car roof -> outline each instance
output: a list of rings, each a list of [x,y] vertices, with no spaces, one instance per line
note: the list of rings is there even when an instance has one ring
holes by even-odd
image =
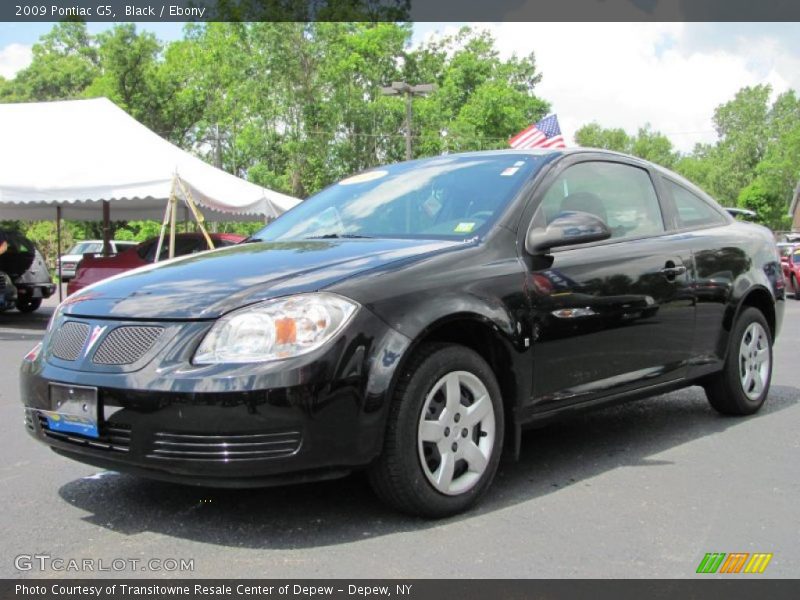
[[[698,195],[719,205],[719,202],[695,184],[679,174],[662,166],[647,160],[628,154],[607,149],[587,147],[569,147],[571,148],[548,149],[535,148],[531,149],[513,149],[515,148],[469,152],[447,155],[445,156],[488,156],[501,154],[520,155],[546,156],[550,155],[573,156],[584,154],[595,156],[606,156],[612,158],[622,159],[627,162],[644,167],[649,167],[665,177]]]

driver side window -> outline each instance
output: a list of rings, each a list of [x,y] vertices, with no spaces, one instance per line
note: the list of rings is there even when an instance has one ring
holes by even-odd
[[[624,238],[654,235],[665,231],[664,223],[656,193],[649,175],[644,169],[619,163],[607,162],[587,162],[574,165],[564,170],[550,186],[534,216],[535,227],[545,227],[561,213],[575,211],[590,213],[600,219],[611,229],[611,238]]]

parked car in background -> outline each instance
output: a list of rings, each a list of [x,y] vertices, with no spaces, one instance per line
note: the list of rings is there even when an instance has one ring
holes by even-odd
[[[65,254],[61,255],[57,261],[56,269],[56,273],[59,274],[58,265],[60,262],[60,274],[63,282],[69,282],[75,275],[78,265],[86,254],[98,255],[102,255],[103,251],[103,240],[83,240],[75,243]],[[110,248],[110,254],[115,255],[125,250],[135,247],[139,243],[134,241],[122,241],[112,240],[109,242]]]
[[[17,299],[15,305],[20,312],[32,312],[39,308],[43,299],[51,296],[55,291],[55,287],[43,256],[34,243],[20,233],[9,231],[3,231],[2,236],[5,243],[5,250],[0,256],[0,272],[5,272],[11,279],[17,291]]]
[[[781,263],[784,276],[790,291],[794,296],[794,298],[800,300],[800,244],[786,242],[777,244],[781,257]]]
[[[15,307],[17,299],[17,291],[10,277],[5,272],[0,272],[0,312],[3,312],[12,308]]]
[[[80,263],[74,277],[69,281],[67,289],[68,294],[72,294],[89,285],[111,276],[133,269],[150,264],[154,262],[158,241],[157,237],[141,243],[110,257],[96,256],[86,256]],[[208,250],[207,242],[201,233],[184,233],[176,235],[175,246],[175,256],[182,256]],[[243,235],[223,233],[210,233],[211,237],[215,247],[224,247],[239,243],[245,239]],[[169,253],[169,236],[166,236],[161,251],[159,260],[166,260]]]
[[[726,207],[725,209],[729,214],[735,218],[746,221],[755,221],[757,218],[757,213],[753,210],[735,207]]]

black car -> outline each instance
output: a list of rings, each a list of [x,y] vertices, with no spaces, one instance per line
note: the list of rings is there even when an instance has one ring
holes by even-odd
[[[675,174],[635,158],[598,150],[487,152],[444,156],[373,169],[336,183],[267,226],[245,244],[186,257],[101,282],[67,299],[56,312],[43,342],[26,357],[20,370],[28,431],[62,455],[97,466],[187,484],[234,487],[260,486],[335,477],[366,468],[377,494],[400,511],[442,517],[465,509],[492,484],[503,447],[516,454],[523,428],[587,409],[697,384],[703,386],[713,408],[728,415],[756,413],[769,394],[773,344],[782,320],[784,289],[779,257],[769,230],[735,220],[703,192]]]
[[[35,244],[23,235],[13,231],[0,231],[0,245],[4,250],[0,255],[0,271],[8,274],[17,290],[17,299],[14,306],[21,312],[32,312],[38,309],[44,299],[50,297],[56,290],[43,256]]]

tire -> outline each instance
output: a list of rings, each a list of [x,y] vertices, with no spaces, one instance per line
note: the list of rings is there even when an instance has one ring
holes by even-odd
[[[771,332],[764,315],[757,308],[745,307],[736,321],[731,335],[728,353],[723,370],[713,376],[705,385],[706,395],[712,407],[719,412],[726,415],[749,415],[758,411],[766,400],[770,386],[773,362]]]
[[[483,358],[471,349],[457,344],[423,344],[411,358],[398,383],[390,409],[383,451],[379,459],[369,468],[369,479],[377,495],[389,505],[407,514],[429,518],[447,517],[466,510],[489,488],[497,470],[503,445],[504,417],[500,389],[493,371]],[[448,404],[448,386],[453,392],[455,384],[459,398],[452,393]],[[471,416],[471,406],[480,406],[477,413]]]
[[[17,300],[16,304],[16,308],[23,313],[28,313],[36,311],[40,307],[42,303],[42,298],[33,298],[31,299],[21,300]]]

